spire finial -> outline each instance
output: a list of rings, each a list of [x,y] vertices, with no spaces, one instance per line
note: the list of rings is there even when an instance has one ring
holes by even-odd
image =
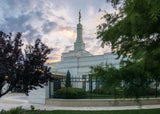
[[[81,10],[79,10],[79,24],[81,21]]]

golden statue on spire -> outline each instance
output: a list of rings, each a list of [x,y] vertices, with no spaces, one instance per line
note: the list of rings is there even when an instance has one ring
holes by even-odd
[[[81,10],[79,10],[79,24],[81,21]]]

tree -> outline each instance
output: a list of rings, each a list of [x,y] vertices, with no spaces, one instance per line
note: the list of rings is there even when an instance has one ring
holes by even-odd
[[[37,86],[43,87],[42,83],[43,84],[46,83],[50,78],[51,80],[51,75],[52,75],[50,71],[50,68],[46,66],[45,65],[46,60],[48,59],[47,55],[50,54],[51,50],[52,49],[50,49],[43,43],[38,39],[37,39],[34,46],[30,45],[25,49],[24,65],[23,74],[23,80],[24,90],[27,94],[29,91],[27,90],[36,89]]]
[[[99,65],[100,66],[97,66],[91,67],[90,75],[89,76],[93,78],[91,79],[95,79],[100,80],[101,83],[99,83],[103,86],[101,87],[104,88],[109,92],[116,96],[116,89],[121,88],[121,81],[122,83],[121,76],[119,70],[114,67],[115,66],[110,65],[106,65],[106,67],[103,67]]]
[[[65,84],[65,87],[72,87],[71,82],[71,76],[69,70],[67,72]]]
[[[120,93],[120,89],[124,91],[119,95],[123,95],[126,97],[134,97],[138,98],[142,95],[147,95],[147,89],[150,88],[150,85],[152,81],[148,73],[148,72],[145,71],[145,68],[142,62],[138,62],[138,63],[128,61],[128,63],[124,66],[120,67],[122,68],[116,69],[114,66],[110,65],[106,65],[106,67],[98,66],[92,67],[90,72],[90,76],[95,79],[99,79],[101,83],[102,87],[103,88],[114,95],[115,96]]]
[[[48,47],[39,40],[37,39],[34,46],[29,45],[25,50],[24,54],[23,52],[22,54],[22,45],[23,45],[21,37],[22,36],[21,33],[17,33],[14,39],[11,33],[8,35],[0,31],[0,97],[1,97],[10,91],[14,88],[17,89],[19,84],[19,86],[23,86],[23,88],[20,88],[21,91],[26,93],[27,95],[29,91],[29,90],[34,89],[39,86],[43,88],[43,84],[49,80],[47,79],[51,79],[51,74],[49,70],[51,69],[46,66],[44,66],[44,62],[45,63],[47,59],[47,55],[52,51]]]
[[[6,35],[5,33],[1,32],[0,33],[0,78],[1,76],[0,81],[0,97],[4,95],[12,89],[15,84],[16,86],[16,68],[17,70],[19,66],[18,64],[22,59],[21,53],[22,53],[21,49],[19,48],[22,46],[21,35],[22,34],[18,33],[17,34],[14,40],[12,38],[11,40],[12,34]]]
[[[106,21],[105,22],[98,26],[97,29],[97,38],[102,40],[102,47],[106,44],[111,44],[113,52],[113,53],[117,53],[118,57],[123,56],[123,58],[128,57],[128,61],[136,63],[139,64],[139,62],[143,63],[144,72],[151,75],[147,78],[152,78],[153,82],[156,82],[156,88],[157,88],[160,82],[160,58],[159,60],[160,54],[160,1],[158,0],[107,0],[107,2],[111,2],[116,11],[118,12],[114,13],[107,13],[105,10],[102,18]],[[142,78],[144,77],[139,77]],[[143,80],[146,81],[148,80]]]
[[[156,49],[159,47],[160,37],[160,10],[159,5],[160,7],[160,1],[158,0],[142,0],[144,1],[136,0],[107,0],[107,1],[112,3],[115,9],[117,8],[120,10],[116,11],[119,13],[107,13],[106,11],[102,18],[103,19],[105,19],[105,22],[98,26],[97,37],[98,38],[102,40],[102,45],[110,43],[112,46],[112,50],[120,56],[123,55],[124,57],[128,54],[130,54],[132,58],[141,58],[145,53],[149,53],[151,50]]]
[[[121,79],[120,77],[122,84],[122,88],[123,88],[125,92],[125,96],[128,97],[133,97],[133,96],[137,98],[138,98],[143,95],[143,96],[147,95],[147,91],[149,87],[150,89],[150,85],[152,82],[152,80],[149,73],[147,71],[146,73],[145,67],[143,63],[143,61],[139,62],[134,62],[128,61],[125,66],[121,67],[119,70],[119,72],[121,76],[120,75]]]

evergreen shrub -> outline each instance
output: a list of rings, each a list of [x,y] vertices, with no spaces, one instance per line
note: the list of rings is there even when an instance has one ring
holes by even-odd
[[[84,89],[78,88],[66,87],[62,87],[64,88],[58,89],[58,90],[54,92],[54,98],[72,98],[70,99],[74,98],[72,99],[77,98],[81,98],[85,97],[86,93]]]
[[[107,92],[107,90],[103,88],[97,88],[93,90],[93,93],[96,94],[109,94],[111,93]]]

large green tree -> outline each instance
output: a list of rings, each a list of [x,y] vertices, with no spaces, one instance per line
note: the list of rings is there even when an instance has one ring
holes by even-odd
[[[133,87],[135,91],[136,89],[136,85],[141,79],[141,84],[145,86],[146,84],[150,84],[150,80],[151,78],[153,82],[156,82],[156,88],[158,87],[160,80],[160,58],[159,60],[160,54],[160,1],[158,0],[107,0],[107,2],[111,3],[115,9],[117,11],[113,13],[107,13],[109,12],[105,11],[104,10],[102,19],[104,19],[104,23],[103,23],[97,27],[97,38],[102,40],[102,46],[109,44],[111,45],[113,52],[117,54],[119,58],[121,56],[126,59],[126,58],[130,61],[124,64],[125,65],[122,70],[124,76],[128,73],[128,77],[122,77],[126,82],[125,84],[133,84],[132,89]],[[131,82],[134,79],[136,83]],[[133,64],[129,64],[129,62],[131,63]],[[134,70],[136,71],[132,71],[132,69]],[[137,69],[141,69],[140,71]],[[144,79],[147,78],[146,80]]]
[[[128,55],[129,58],[133,60],[137,61],[144,59],[145,63],[143,64],[146,66],[146,70],[149,70],[153,76],[153,78],[157,78],[160,74],[160,58],[159,60],[160,54],[160,5],[160,1],[158,0],[107,0],[107,2],[111,2],[115,9],[117,8],[118,9],[117,13],[109,13],[105,12],[103,16],[103,19],[105,19],[105,22],[98,26],[98,33],[97,31],[98,38],[102,40],[102,45],[109,44],[107,43],[111,44],[113,52],[117,54],[118,54],[119,58],[121,56],[125,57]]]
[[[111,2],[114,7],[116,10],[118,9],[117,13],[110,13],[104,12],[104,14],[102,18],[106,21],[105,22],[98,26],[98,33],[97,31],[98,38],[102,40],[102,45],[109,43],[112,45],[112,49],[120,56],[122,55],[125,56],[129,54],[133,55],[130,57],[134,58],[141,57],[146,53],[150,53],[153,49],[157,49],[159,47],[160,37],[160,1],[158,0],[107,0],[107,2]]]

